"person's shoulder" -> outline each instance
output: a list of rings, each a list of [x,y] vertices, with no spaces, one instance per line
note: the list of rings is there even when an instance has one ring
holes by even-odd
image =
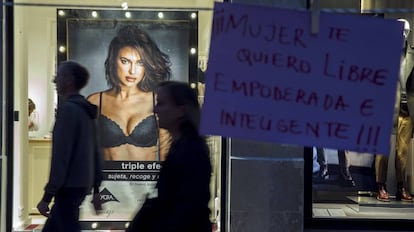
[[[58,115],[71,115],[70,117],[77,115],[78,111],[78,106],[76,106],[76,104],[70,101],[66,100],[65,100],[60,103],[59,104],[58,111]]]
[[[95,105],[99,106],[100,100],[101,97],[106,99],[107,101],[108,97],[114,97],[116,94],[115,90],[112,88],[106,90],[93,93],[86,97],[87,100],[91,103]]]
[[[193,150],[204,151],[209,148],[204,137],[200,136],[189,136],[182,140],[182,147],[186,148],[184,149]]]
[[[93,93],[89,95],[86,99],[91,103],[95,105],[98,105],[99,104],[99,100],[101,92],[95,92],[97,93]]]
[[[190,134],[192,135],[187,135],[182,137],[181,140],[182,141],[185,143],[190,143],[194,144],[195,142],[195,144],[204,143],[205,141],[204,137],[201,136],[196,134]]]
[[[88,100],[92,98],[99,98],[99,95],[103,92],[101,91],[97,92],[95,92],[86,97],[87,101]]]

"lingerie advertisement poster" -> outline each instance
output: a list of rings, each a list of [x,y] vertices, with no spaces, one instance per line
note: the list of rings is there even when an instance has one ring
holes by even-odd
[[[74,60],[82,64],[89,70],[90,79],[86,87],[80,93],[98,107],[99,140],[104,160],[103,181],[100,188],[100,197],[103,208],[102,214],[96,216],[91,203],[91,195],[87,196],[81,207],[81,220],[112,221],[130,221],[140,207],[148,194],[154,194],[154,189],[162,163],[168,151],[171,139],[167,131],[159,128],[153,110],[156,99],[152,91],[158,82],[169,79],[187,82],[191,81],[191,76],[196,76],[197,68],[197,55],[190,53],[191,48],[197,48],[197,12],[192,12],[118,11],[106,10],[102,11],[84,10],[58,10],[58,62]]]

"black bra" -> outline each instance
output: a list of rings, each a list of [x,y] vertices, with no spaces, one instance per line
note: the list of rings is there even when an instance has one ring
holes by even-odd
[[[101,144],[104,148],[115,147],[125,144],[130,144],[139,147],[151,147],[157,145],[158,137],[158,129],[156,117],[153,114],[147,117],[137,124],[133,130],[129,135],[125,135],[120,126],[114,121],[101,113],[102,105],[102,91],[100,94],[100,111],[99,118],[100,132]]]

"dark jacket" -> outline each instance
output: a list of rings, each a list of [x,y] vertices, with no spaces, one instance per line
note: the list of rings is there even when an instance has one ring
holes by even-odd
[[[54,195],[62,188],[84,188],[89,192],[93,186],[97,190],[102,179],[102,154],[99,149],[97,137],[96,125],[97,107],[89,102],[81,95],[72,95],[62,102],[59,105],[53,130],[52,145],[52,155],[50,175],[49,180],[45,187],[44,201],[49,202]]]
[[[157,183],[158,197],[151,199],[147,199],[142,207],[135,216],[126,232],[212,232],[212,226],[210,220],[210,211],[208,207],[208,203],[210,199],[210,190],[211,166],[208,148],[203,138],[195,135],[174,141],[166,158],[161,169],[159,179]]]
[[[188,136],[175,141],[172,145],[160,172],[160,176],[157,185],[161,216],[159,217],[160,223],[157,224],[157,232],[165,231],[174,232],[208,232],[212,231],[210,219],[210,211],[208,207],[208,203],[210,199],[210,190],[211,164],[208,147],[203,138],[196,136]]]

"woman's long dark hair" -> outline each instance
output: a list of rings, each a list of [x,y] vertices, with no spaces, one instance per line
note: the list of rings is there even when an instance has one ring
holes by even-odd
[[[167,92],[177,106],[185,106],[185,114],[180,120],[180,130],[182,136],[199,136],[199,130],[200,116],[201,112],[196,91],[190,87],[188,83],[173,81],[166,81],[162,82],[158,85],[158,88],[161,88]]]
[[[158,83],[169,79],[171,74],[169,57],[159,49],[155,42],[151,39],[147,33],[139,28],[135,25],[126,25],[119,30],[117,34],[112,40],[109,46],[108,53],[105,63],[105,74],[108,85],[119,93],[120,87],[120,81],[117,72],[117,60],[119,51],[125,47],[132,47],[137,50],[144,64],[145,72],[143,80],[138,83],[138,88],[143,91],[150,92],[154,90]]]

